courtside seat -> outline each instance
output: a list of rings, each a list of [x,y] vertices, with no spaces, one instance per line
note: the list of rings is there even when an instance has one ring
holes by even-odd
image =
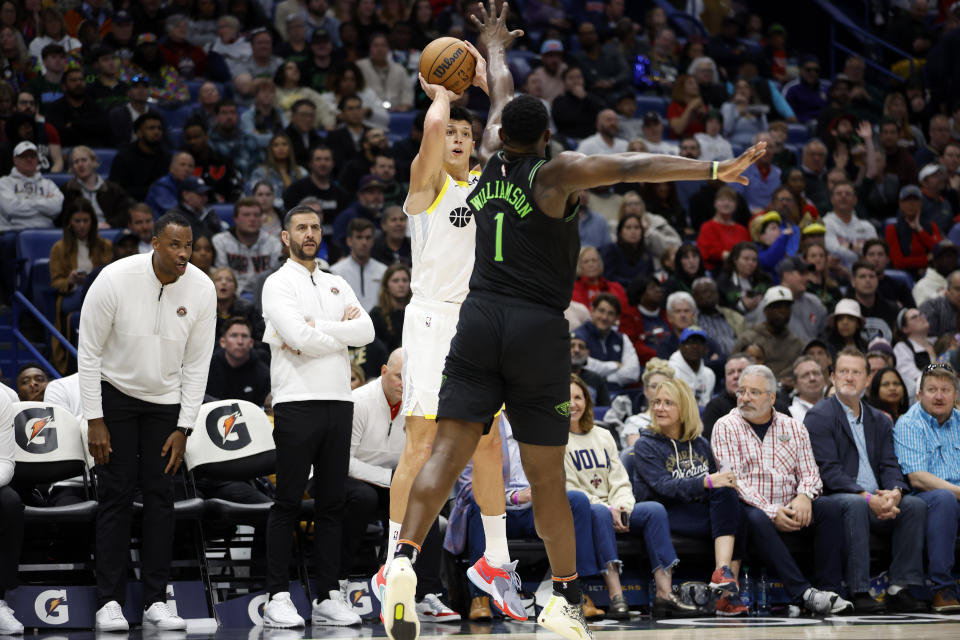
[[[58,482],[78,477],[82,478],[87,500],[70,505],[47,507],[24,507],[25,522],[55,523],[68,522],[92,522],[97,510],[97,503],[94,499],[87,473],[87,461],[84,455],[80,421],[65,409],[55,405],[41,402],[19,402],[13,404],[15,437],[16,443],[14,481],[19,486],[30,487]]]

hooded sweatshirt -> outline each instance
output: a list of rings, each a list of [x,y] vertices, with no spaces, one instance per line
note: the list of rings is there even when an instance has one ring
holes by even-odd
[[[706,499],[710,493],[703,486],[703,476],[715,472],[716,468],[709,442],[701,436],[686,442],[675,440],[648,428],[641,430],[639,438],[634,445],[634,463],[631,470],[631,481],[637,501],[659,501],[666,505],[687,503]]]
[[[0,179],[0,232],[12,230],[52,228],[54,219],[60,214],[64,198],[63,194],[53,181],[43,177],[38,170],[32,177],[26,177],[15,168],[8,175]]]

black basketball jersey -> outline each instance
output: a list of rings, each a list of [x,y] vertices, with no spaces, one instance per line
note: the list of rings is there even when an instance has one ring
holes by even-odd
[[[562,219],[552,218],[543,213],[535,203],[533,186],[536,174],[546,160],[536,156],[524,156],[511,161],[505,159],[502,152],[498,152],[489,161],[468,200],[477,224],[475,264],[470,283],[470,291],[485,291],[538,303],[564,311],[571,301],[580,244],[576,205]]]

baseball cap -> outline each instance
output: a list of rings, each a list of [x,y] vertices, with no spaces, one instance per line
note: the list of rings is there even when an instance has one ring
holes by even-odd
[[[129,12],[124,10],[122,10],[115,13],[112,18],[112,22],[115,24],[128,24],[133,22],[133,18]]]
[[[920,171],[918,175],[919,182],[921,182],[928,177],[935,174],[940,171],[945,171],[945,169],[942,165],[935,163],[931,163],[924,166]]]
[[[815,234],[826,234],[826,227],[822,223],[816,222],[806,225],[801,231],[802,235]]]
[[[554,39],[548,39],[543,42],[541,46],[540,53],[542,55],[549,53],[564,53],[564,45],[560,40]]]
[[[658,112],[654,111],[649,111],[644,114],[642,122],[642,126],[648,126],[654,124],[658,124],[662,123],[662,118]]]
[[[775,286],[768,289],[764,294],[761,304],[761,309],[765,309],[772,304],[779,303],[793,303],[793,297],[792,293],[787,287],[781,286]]]
[[[794,256],[792,257],[786,257],[777,264],[776,271],[778,275],[782,277],[785,273],[792,272],[806,272],[814,269],[814,266],[805,262],[799,257]]]
[[[359,184],[358,190],[361,191],[374,188],[385,189],[386,185],[377,177],[371,174],[369,174],[362,177]]]
[[[157,36],[152,33],[141,33],[137,38],[136,42],[136,46],[139,46],[143,44],[156,43],[157,41]]]
[[[838,301],[835,307],[834,312],[830,317],[831,319],[837,316],[842,315],[852,316],[862,321],[863,318],[859,302],[853,299],[845,298]]]
[[[679,339],[679,343],[682,344],[689,339],[696,336],[702,337],[705,341],[707,336],[703,330],[697,326],[692,326],[682,331]]]
[[[918,186],[914,185],[908,185],[900,189],[899,195],[899,200],[904,200],[910,198],[922,199],[922,192]]]
[[[893,349],[888,341],[881,337],[876,337],[868,343],[867,353],[868,357],[872,352],[881,353],[895,358],[895,355]]]
[[[15,157],[19,156],[28,151],[38,152],[37,146],[32,142],[24,140],[17,144],[14,149],[13,156]]]
[[[936,244],[932,252],[934,258],[946,251],[952,251],[956,254],[960,255],[960,251],[957,246],[950,239],[945,239]]]
[[[195,176],[189,176],[182,181],[180,189],[181,193],[187,191],[198,193],[207,193],[211,191],[210,187],[200,178]]]

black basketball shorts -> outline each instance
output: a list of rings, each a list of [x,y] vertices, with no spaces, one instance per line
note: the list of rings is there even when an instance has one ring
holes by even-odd
[[[481,292],[471,292],[462,305],[456,331],[446,359],[439,397],[438,418],[453,418],[484,424],[486,433],[496,412],[504,405],[517,441],[529,444],[559,446],[566,445],[569,430],[570,378],[570,352],[569,325],[561,311],[527,301]]]

